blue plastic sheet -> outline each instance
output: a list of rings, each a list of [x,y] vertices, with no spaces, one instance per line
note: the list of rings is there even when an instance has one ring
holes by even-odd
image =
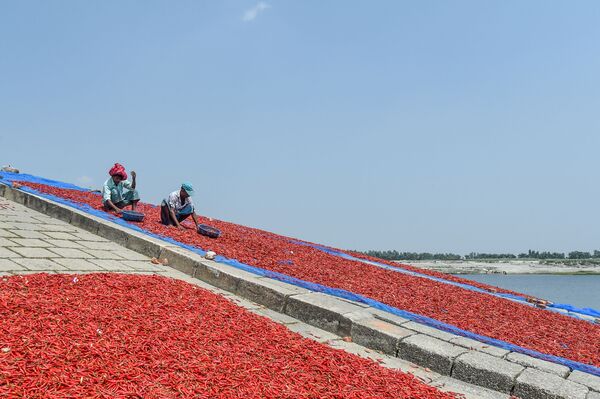
[[[372,307],[437,329],[468,338],[487,344],[566,366],[572,369],[588,373],[593,375],[600,376],[600,368],[594,366],[547,354],[525,348],[503,341],[470,332],[425,316],[402,310],[352,292],[299,279],[280,273],[244,264],[235,259],[231,259],[218,255],[215,261],[258,275],[274,279],[316,292],[321,292],[333,296],[366,304]],[[181,243],[169,237],[155,234],[107,213],[95,209],[86,204],[76,203],[53,195],[42,193],[28,187],[24,186],[19,189],[80,210],[103,219],[116,223],[120,225],[183,248],[203,256],[207,253],[203,249]],[[62,188],[70,188],[75,186],[63,183],[56,184],[51,180],[44,179],[29,175],[14,175],[6,178],[6,172],[0,172],[0,183],[6,183],[10,185],[13,180],[28,181],[34,183],[40,183]],[[354,258],[349,255],[338,252],[340,256]],[[336,252],[326,247],[320,247],[324,250]],[[89,191],[77,187],[76,189],[82,191]],[[294,241],[304,245],[308,243]],[[19,177],[28,176],[26,180]]]
[[[0,184],[2,180],[11,182],[14,181],[20,181],[34,183],[43,184],[59,188],[61,188],[82,191],[91,191],[75,185],[54,180],[47,179],[40,177],[32,175],[26,174],[18,174],[0,171],[0,177],[2,177]]]

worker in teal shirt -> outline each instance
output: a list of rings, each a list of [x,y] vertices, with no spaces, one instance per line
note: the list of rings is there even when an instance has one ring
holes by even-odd
[[[136,173],[131,171],[132,180],[131,182],[127,180],[127,174],[124,167],[117,162],[109,171],[110,178],[104,183],[103,190],[103,204],[105,210],[111,210],[121,214],[123,208],[129,205],[134,212],[140,199],[136,188]],[[123,190],[127,188],[127,192]]]
[[[180,229],[185,228],[181,223],[188,217],[191,215],[197,230],[198,226],[198,220],[195,212],[194,203],[192,199],[194,195],[194,190],[192,184],[188,182],[183,182],[179,190],[174,191],[165,199],[161,202],[161,222],[162,224],[175,226]]]

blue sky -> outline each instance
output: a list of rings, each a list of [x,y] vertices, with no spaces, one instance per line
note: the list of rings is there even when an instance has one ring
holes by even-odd
[[[206,1],[0,2],[0,164],[11,164],[29,173],[94,187],[101,185],[114,161],[137,171],[142,199],[156,203],[186,179],[196,184],[198,213],[344,248],[453,252],[600,249],[599,183],[600,109],[600,3],[593,1],[455,1],[451,2],[247,1]]]

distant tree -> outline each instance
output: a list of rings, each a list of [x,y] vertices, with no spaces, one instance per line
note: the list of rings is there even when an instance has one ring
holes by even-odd
[[[592,257],[591,256],[590,252],[577,251],[573,251],[568,254],[568,258],[571,259],[589,259]]]

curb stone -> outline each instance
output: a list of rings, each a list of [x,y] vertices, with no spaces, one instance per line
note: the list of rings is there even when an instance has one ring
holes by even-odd
[[[351,332],[350,334],[354,343],[380,351],[384,353],[394,355],[397,353],[399,342],[408,336],[416,334],[415,332],[387,322],[374,317],[352,320]]]
[[[513,363],[515,363],[527,367],[535,368],[541,371],[550,373],[555,374],[563,378],[567,377],[570,371],[568,367],[560,365],[539,359],[537,359],[518,353],[510,353],[504,358]]]
[[[402,340],[399,344],[398,357],[411,361],[417,364],[431,369],[441,374],[450,375],[455,359],[460,355],[466,352],[466,349],[432,337],[422,334],[416,334]]]
[[[515,388],[513,392],[514,395],[525,399],[585,399],[589,391],[587,387],[564,379],[555,374],[548,373],[530,368],[528,368],[517,378]]]
[[[600,377],[591,375],[580,371],[574,371],[569,375],[568,380],[585,385],[593,391],[600,392]]]
[[[464,381],[477,384],[500,392],[510,393],[513,388],[515,380],[520,373],[524,370],[524,367],[509,362],[487,354],[473,351],[470,351],[457,358],[452,371],[452,377]]]

